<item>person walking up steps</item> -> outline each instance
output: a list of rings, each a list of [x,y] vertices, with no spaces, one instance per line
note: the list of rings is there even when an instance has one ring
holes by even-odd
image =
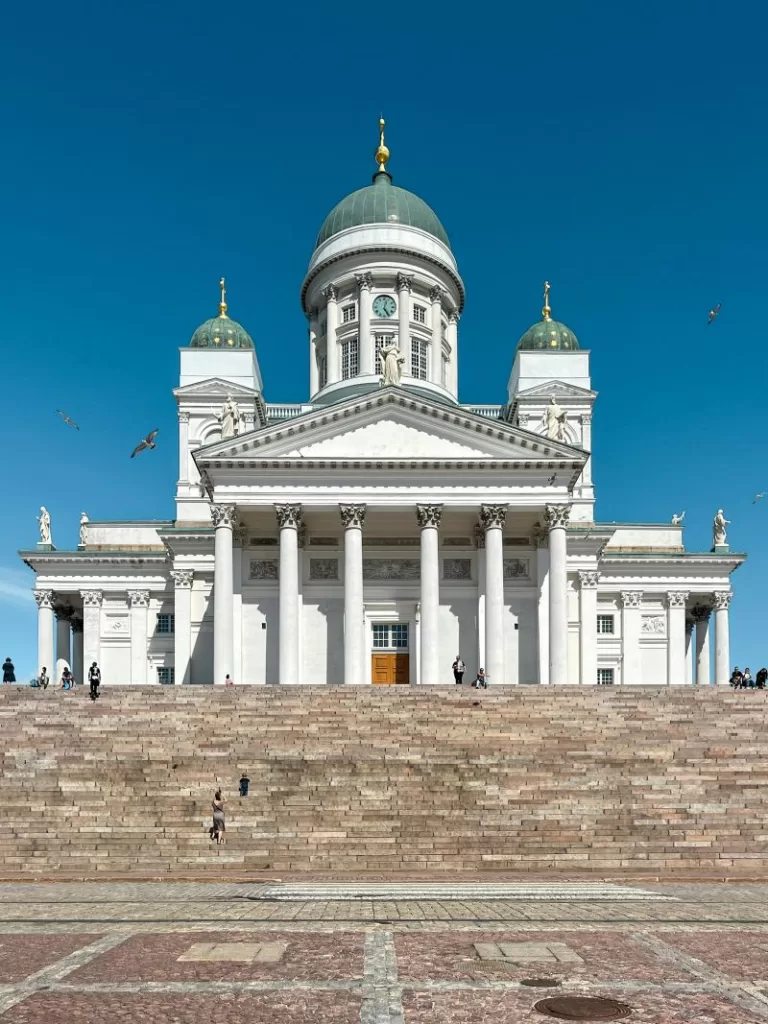
[[[15,675],[15,668],[9,656],[7,657],[3,663],[2,667],[3,669],[3,684],[11,684],[16,682]]]
[[[224,813],[225,800],[220,789],[215,792],[212,803],[213,815],[213,822],[210,831],[210,836],[211,840],[215,839],[218,845],[224,844],[225,838],[225,811]]]
[[[100,695],[101,673],[96,662],[93,662],[89,670],[88,675],[91,701],[95,701]]]
[[[452,666],[452,668],[456,685],[462,685],[463,681],[463,677],[466,667],[462,659],[460,654],[457,654],[456,658]]]

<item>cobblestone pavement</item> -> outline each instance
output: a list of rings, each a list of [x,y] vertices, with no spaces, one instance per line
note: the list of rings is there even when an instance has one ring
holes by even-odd
[[[655,884],[463,883],[432,890],[426,881],[400,887],[384,880],[375,886],[283,883],[10,883],[0,885],[0,1024],[49,1024],[63,1019],[81,1024],[142,1020],[147,1024],[188,1024],[213,1018],[222,1024],[312,1024],[502,1024],[548,1020],[534,1008],[540,999],[557,994],[603,995],[629,1004],[634,1024],[754,1024],[768,1021],[768,884]]]

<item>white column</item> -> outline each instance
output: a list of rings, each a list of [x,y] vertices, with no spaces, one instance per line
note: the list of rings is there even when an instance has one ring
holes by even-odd
[[[189,454],[189,423],[190,417],[189,412],[184,411],[180,411],[178,415],[179,421],[179,483],[188,483]]]
[[[365,639],[363,565],[363,550],[362,529],[364,524],[366,509],[365,504],[340,504],[339,508],[341,520],[344,528],[344,684],[359,685],[367,682]]]
[[[309,390],[310,398],[315,395],[319,388],[319,373],[317,348],[318,326],[318,313],[316,308],[312,308],[309,313]]]
[[[579,418],[582,430],[581,448],[585,451],[592,452],[592,413],[584,413]],[[592,485],[592,473],[591,456],[586,463],[581,478],[582,484],[587,485]]]
[[[170,574],[174,581],[174,604],[175,624],[174,647],[174,679],[175,685],[186,685],[190,683],[191,677],[191,597],[193,577],[193,570],[171,570]]]
[[[622,662],[621,681],[622,685],[642,683],[640,659],[640,633],[641,623],[640,609],[643,597],[643,591],[625,591],[620,594],[622,606]]]
[[[686,604],[688,597],[688,592],[668,592],[667,597],[667,685],[684,685],[688,683],[688,679],[686,671]]]
[[[323,294],[326,299],[326,346],[327,384],[337,383],[341,378],[340,353],[337,337],[338,317],[338,292],[335,286],[331,284],[324,289]]]
[[[141,591],[127,591],[130,604],[131,634],[130,648],[131,652],[131,677],[130,682],[137,685],[146,685],[148,680],[148,650],[147,645],[148,621],[149,592],[145,590]]]
[[[35,590],[34,595],[38,610],[38,662],[37,669],[38,675],[44,666],[47,670],[49,678],[55,682],[54,637],[54,610],[53,603],[54,595],[52,590]]]
[[[543,530],[535,538],[537,548],[536,555],[536,579],[538,591],[537,604],[537,642],[539,675],[538,680],[540,685],[549,685],[550,680],[549,671],[549,563],[548,534]]]
[[[696,686],[711,686],[710,654],[709,623],[711,611],[709,607],[700,605],[693,609],[693,616],[695,623],[695,648]]]
[[[715,611],[715,685],[728,685],[730,677],[729,619],[729,607],[732,596],[732,592],[717,592],[713,595]]]
[[[447,381],[447,387],[454,396],[458,398],[458,327],[459,315],[458,311],[453,311],[449,316],[446,331],[446,340],[451,350],[450,360],[448,368]]]
[[[55,671],[57,679],[61,677],[64,667],[71,668],[71,642],[70,619],[72,609],[68,607],[60,607],[55,609],[56,619],[56,660]],[[83,680],[77,680],[78,684]]]
[[[82,618],[78,616],[74,616],[71,621],[72,631],[72,644],[73,648],[72,659],[73,661],[72,668],[73,676],[78,684],[85,682],[84,669],[83,628],[83,622]]]
[[[441,680],[439,632],[439,529],[442,513],[442,505],[426,504],[416,506],[417,518],[421,531],[420,595],[421,633],[420,658],[421,662],[420,681],[422,685],[437,685]]]
[[[214,685],[224,685],[227,675],[233,676],[233,530],[236,510],[234,505],[220,505],[212,504],[210,508],[212,520],[215,528],[213,608],[214,616],[214,663],[213,681]]]
[[[579,572],[580,589],[579,600],[580,634],[580,685],[596,685],[597,681],[597,598],[600,573],[592,570],[584,570]]]
[[[685,625],[686,658],[685,679],[687,685],[694,685],[693,649],[693,636],[694,622],[687,618]]]
[[[374,367],[373,360],[373,343],[371,335],[371,299],[372,275],[368,272],[355,275],[358,288],[359,357],[359,371],[361,375],[368,375],[378,372],[379,367]]]
[[[300,504],[274,505],[279,527],[279,683],[283,685],[300,683],[298,649],[298,532],[302,522]]]
[[[562,685],[570,682],[568,675],[568,620],[567,597],[567,556],[566,529],[571,509],[571,505],[546,505],[543,513],[549,536],[549,661],[550,685]]]
[[[504,579],[503,556],[503,530],[508,506],[501,504],[481,505],[480,522],[485,532],[485,575],[486,589],[485,612],[485,662],[484,667],[490,685],[502,685],[506,683],[504,637]]]
[[[477,554],[477,577],[478,581],[477,592],[478,609],[477,614],[477,664],[475,668],[484,667],[486,660],[485,634],[486,626],[486,593],[487,589],[486,572],[485,530],[478,525],[475,529],[475,543]]]
[[[410,299],[412,276],[399,273],[396,280],[398,295],[399,339],[399,346],[406,359],[405,366],[406,373],[410,375],[411,364],[410,326],[411,306]]]
[[[243,638],[242,634],[243,612],[243,593],[242,593],[244,550],[247,543],[248,528],[239,524],[233,531],[234,548],[233,553],[233,667],[235,683],[241,684],[246,682],[243,671]]]
[[[94,662],[100,667],[101,653],[100,647],[101,629],[101,610],[103,595],[101,591],[96,590],[80,591],[83,602],[83,637],[84,673],[86,677],[91,666]],[[111,682],[120,682],[120,680],[114,680]]]

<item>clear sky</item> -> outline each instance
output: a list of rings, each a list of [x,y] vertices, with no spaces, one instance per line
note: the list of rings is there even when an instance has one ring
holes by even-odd
[[[50,508],[56,546],[74,547],[80,510],[96,519],[171,518],[177,466],[175,408],[170,389],[178,383],[178,349],[217,307],[219,275],[228,276],[230,311],[254,336],[269,401],[303,401],[308,391],[306,324],[299,305],[299,288],[319,224],[341,196],[370,182],[379,113],[385,113],[394,181],[426,198],[446,226],[468,290],[460,328],[460,396],[463,401],[503,402],[516,341],[539,316],[542,280],[551,279],[553,310],[592,352],[595,472],[600,520],[663,522],[684,509],[688,548],[709,550],[713,514],[724,506],[732,549],[749,551],[749,560],[734,576],[732,660],[755,669],[768,661],[764,629],[768,499],[753,506],[752,495],[768,487],[764,410],[768,336],[762,314],[768,226],[766,199],[768,70],[759,48],[768,28],[765,4],[646,0],[641,4],[576,0],[533,3],[289,4],[170,2],[40,2],[6,7],[0,53],[3,140],[0,292],[5,450],[0,518],[0,659],[10,653],[24,679],[34,673],[37,615],[30,591],[34,578],[15,553],[36,543],[39,504]],[[151,428],[160,427],[158,450],[129,461],[132,446]],[[54,414],[63,407],[82,427],[71,431]],[[720,300],[722,315],[707,327],[707,310]]]

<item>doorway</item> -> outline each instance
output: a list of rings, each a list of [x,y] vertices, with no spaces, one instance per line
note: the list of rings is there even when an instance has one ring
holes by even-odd
[[[409,647],[409,627],[407,623],[372,623],[371,679],[373,684],[398,685],[409,684],[410,678]]]

